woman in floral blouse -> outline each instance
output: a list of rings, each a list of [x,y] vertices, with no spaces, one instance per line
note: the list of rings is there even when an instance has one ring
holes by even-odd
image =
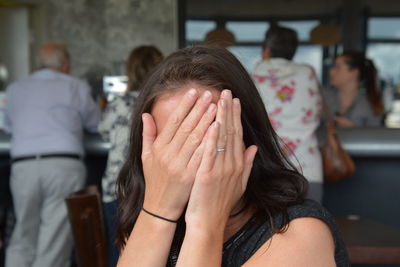
[[[140,46],[132,51],[129,57],[127,64],[128,86],[125,94],[118,97],[108,105],[103,115],[103,118],[99,125],[98,129],[104,140],[111,143],[111,147],[109,152],[106,170],[102,179],[102,184],[104,211],[108,238],[109,266],[115,266],[118,258],[118,251],[114,243],[117,220],[117,209],[118,205],[116,199],[116,181],[120,170],[127,154],[130,129],[130,116],[138,96],[140,87],[146,76],[163,58],[162,54],[158,49],[153,46]]]
[[[276,26],[270,29],[267,33],[263,49],[263,60],[258,63],[253,74],[254,81],[262,98],[269,116],[270,121],[275,130],[283,142],[283,150],[292,162],[307,179],[310,184],[309,197],[319,202],[322,201],[323,190],[322,186],[323,176],[322,162],[315,133],[320,123],[321,100],[319,91],[317,78],[312,68],[305,65],[294,63],[292,60],[296,50],[298,42],[296,32],[290,29]]]

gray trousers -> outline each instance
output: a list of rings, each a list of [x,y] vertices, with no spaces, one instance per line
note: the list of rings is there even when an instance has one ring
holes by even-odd
[[[73,240],[67,215],[67,211],[64,199],[69,194],[82,188],[85,182],[86,170],[83,162],[75,159],[61,158],[50,158],[46,159],[29,160],[13,163],[11,170],[10,186],[13,199],[16,218],[16,224],[6,251],[6,267],[69,267],[73,244]]]

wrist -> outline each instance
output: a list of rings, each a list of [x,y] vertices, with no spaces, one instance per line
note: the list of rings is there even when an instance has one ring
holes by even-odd
[[[209,244],[223,244],[224,236],[224,228],[214,228],[214,229],[207,227],[195,227],[192,225],[186,225],[186,229],[185,238],[186,240],[186,237],[191,239],[192,240],[196,240],[202,243]]]
[[[161,220],[166,221],[172,223],[178,223],[178,220],[174,220],[164,217],[161,216],[151,212],[142,207],[142,211],[149,215]]]
[[[200,231],[209,232],[224,232],[227,223],[229,218],[229,214],[225,215],[225,216],[220,213],[219,212],[218,216],[216,212],[211,212],[208,214],[202,214],[190,213],[187,209],[185,216],[186,227],[189,229],[192,229]]]
[[[180,218],[183,212],[183,208],[173,207],[174,206],[166,207],[165,207],[164,203],[162,203],[151,201],[147,201],[147,199],[146,198],[142,207],[143,208],[147,211],[153,214],[155,214],[159,216],[164,218],[168,218],[169,220],[176,221]]]
[[[218,222],[214,222],[209,220],[203,220],[205,221],[198,222],[190,221],[186,221],[186,234],[201,236],[205,238],[209,236],[219,238],[223,238],[224,233],[226,225],[227,224],[222,222],[222,221]]]
[[[141,223],[150,229],[155,232],[159,232],[171,230],[175,230],[177,225],[176,223],[172,223],[164,220],[162,220],[151,215],[150,215],[142,210],[140,213],[138,218],[136,224],[140,222]]]

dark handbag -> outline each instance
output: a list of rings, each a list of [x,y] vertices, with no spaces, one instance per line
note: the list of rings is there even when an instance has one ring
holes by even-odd
[[[320,151],[322,156],[324,177],[324,182],[333,182],[338,181],[344,179],[353,175],[356,169],[354,162],[349,154],[343,149],[339,140],[336,133],[336,127],[334,124],[333,119],[331,115],[327,106],[322,88],[320,87],[320,94],[322,99],[323,113],[323,117],[325,118],[326,126],[326,133],[325,140],[320,147]]]

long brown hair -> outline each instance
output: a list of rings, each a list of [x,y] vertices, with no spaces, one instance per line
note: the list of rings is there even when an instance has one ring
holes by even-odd
[[[151,112],[152,107],[158,97],[169,90],[178,90],[190,82],[213,88],[220,91],[226,88],[231,89],[233,96],[241,99],[242,107],[241,117],[243,125],[244,142],[246,146],[257,145],[258,151],[253,166],[248,185],[243,197],[245,207],[255,207],[257,218],[264,221],[268,220],[272,229],[278,232],[284,229],[288,222],[287,207],[292,204],[301,203],[305,198],[307,191],[307,182],[303,176],[299,174],[286,158],[281,150],[279,141],[269,121],[266,110],[259,94],[252,80],[246,71],[236,58],[225,49],[211,46],[198,46],[180,50],[172,54],[156,67],[143,84],[133,117],[130,139],[129,154],[118,178],[118,198],[120,205],[120,221],[117,236],[119,246],[123,247],[133,228],[142,206],[144,199],[145,182],[143,173],[141,157],[142,143],[142,126],[141,114],[145,112]],[[281,225],[274,225],[271,219],[278,215],[282,215]]]
[[[129,56],[128,61],[126,66],[126,70],[128,78],[128,85],[127,92],[133,91],[137,91],[140,87],[146,76],[154,67],[162,61],[163,57],[162,53],[154,46],[140,46],[134,49],[133,49]]]
[[[384,110],[383,103],[378,85],[378,74],[374,64],[372,60],[366,58],[364,54],[359,52],[345,52],[341,55],[344,59],[344,60],[350,69],[357,69],[359,72],[359,81],[364,84],[367,93],[367,97],[369,102],[372,109],[375,114],[381,114]]]

